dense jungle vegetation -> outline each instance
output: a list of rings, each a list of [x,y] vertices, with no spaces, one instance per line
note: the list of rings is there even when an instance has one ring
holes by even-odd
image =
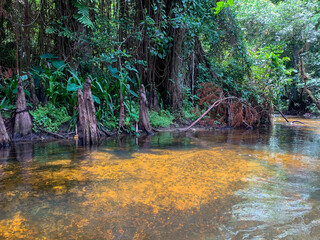
[[[34,131],[57,132],[63,124],[67,130],[75,129],[78,117],[77,101],[77,90],[82,88],[86,78],[92,81],[92,94],[99,128],[108,131],[137,132],[136,124],[139,120],[139,89],[141,84],[145,85],[151,126],[156,127],[168,127],[174,124],[187,124],[196,119],[215,102],[221,101],[200,124],[213,126],[252,127],[268,121],[274,109],[280,109],[290,113],[303,114],[307,112],[318,114],[320,94],[320,48],[319,37],[320,3],[315,0],[230,0],[223,1],[201,0],[99,0],[1,0],[0,8],[0,108],[7,127],[16,110],[18,79],[22,79],[28,110],[32,117]]]

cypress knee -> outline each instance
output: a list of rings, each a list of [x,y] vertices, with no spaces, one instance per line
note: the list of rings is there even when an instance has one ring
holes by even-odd
[[[17,138],[25,136],[31,133],[32,133],[32,124],[31,117],[27,108],[25,95],[21,78],[20,77],[18,83],[17,102],[17,106],[15,118],[14,133],[14,138]]]
[[[99,139],[99,131],[97,126],[97,122],[95,113],[95,109],[92,97],[91,86],[91,79],[87,78],[83,86],[83,93],[79,88],[78,91],[78,100],[79,122],[79,143],[85,145],[94,144],[98,143]]]
[[[149,119],[148,113],[147,100],[146,95],[145,88],[143,84],[141,84],[140,91],[140,103],[139,122],[139,129],[147,133],[148,134],[153,134]]]
[[[3,147],[9,146],[10,140],[10,139],[7,133],[4,122],[0,111],[0,148]]]

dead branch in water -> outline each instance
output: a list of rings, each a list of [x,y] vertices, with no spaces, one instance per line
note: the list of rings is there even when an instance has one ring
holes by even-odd
[[[210,110],[227,100],[230,99],[237,98],[235,97],[228,97],[221,99],[217,101],[210,106],[206,112],[205,112],[195,121],[188,127],[185,129],[183,130],[186,131],[187,131],[197,123],[205,116],[210,112]]]
[[[281,116],[285,119],[287,123],[292,123],[290,124],[295,123],[306,124],[298,120],[295,120],[290,122],[282,112],[274,105],[275,110],[279,112]]]
[[[289,122],[289,121],[283,113],[274,105],[275,110],[279,112],[282,117],[287,121],[285,122]]]
[[[199,98],[199,107],[203,109],[204,107],[209,106],[213,106],[210,108],[198,119],[196,123],[204,124],[208,124],[214,127],[217,126],[217,122],[221,127],[225,126],[234,127],[244,127],[251,128],[259,125],[260,121],[260,115],[254,106],[253,108],[250,103],[243,99],[239,98],[235,96],[226,95],[222,88],[211,82],[207,82],[202,84],[202,88],[197,91],[197,95]],[[201,120],[207,113],[209,119],[205,120]],[[211,112],[210,110],[215,107]]]
[[[298,120],[295,120],[290,123],[295,123],[306,124]]]

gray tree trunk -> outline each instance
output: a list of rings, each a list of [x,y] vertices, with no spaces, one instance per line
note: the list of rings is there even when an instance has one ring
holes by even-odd
[[[148,112],[147,102],[145,88],[143,84],[141,84],[140,91],[140,103],[139,122],[139,129],[147,133],[148,134],[153,134],[149,119]]]
[[[25,136],[31,133],[32,133],[32,124],[31,117],[27,108],[25,95],[21,78],[20,77],[18,83],[17,102],[17,106],[15,119],[14,132],[14,138],[17,138]]]
[[[0,149],[1,147],[5,147],[9,146],[10,140],[10,139],[7,133],[4,122],[0,111]]]
[[[79,88],[78,91],[78,100],[79,122],[79,144],[87,145],[92,144],[97,144],[99,140],[100,133],[98,128],[97,126],[96,113],[92,97],[91,86],[91,81],[88,77],[86,81],[83,86],[83,93]]]

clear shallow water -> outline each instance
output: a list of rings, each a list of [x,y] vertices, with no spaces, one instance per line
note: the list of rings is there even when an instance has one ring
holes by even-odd
[[[0,239],[176,239],[320,239],[320,120],[303,120],[307,125],[287,124],[276,118],[274,128],[249,131],[241,130],[222,130],[210,132],[170,133],[162,133],[151,137],[111,139],[97,147],[87,148],[78,147],[72,142],[41,143],[32,145],[26,144],[17,145],[8,150],[0,151]]]

